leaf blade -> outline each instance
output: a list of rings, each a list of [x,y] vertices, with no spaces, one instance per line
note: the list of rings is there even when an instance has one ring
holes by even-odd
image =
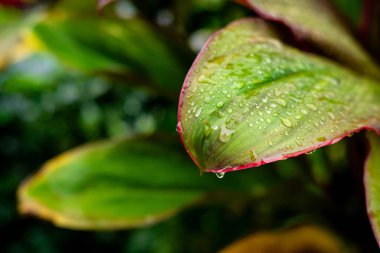
[[[222,182],[212,175],[199,176],[190,160],[179,149],[177,143],[170,138],[152,137],[147,139],[143,138],[109,141],[86,145],[62,154],[46,163],[39,172],[23,184],[18,190],[19,209],[22,214],[30,214],[52,221],[55,225],[73,229],[88,230],[92,229],[105,230],[138,227],[148,225],[169,218],[184,208],[200,201],[210,192],[217,191],[242,191],[246,193],[259,191],[276,181],[268,177],[268,173],[259,171],[250,177],[239,175],[225,178]]]
[[[364,128],[378,129],[379,124],[378,111],[379,90],[372,80],[362,78],[352,72],[321,58],[303,53],[287,46],[261,32],[257,33],[258,20],[248,19],[233,23],[215,35],[207,44],[199,55],[188,75],[184,84],[179,105],[179,131],[184,144],[191,156],[202,170],[215,172],[220,171],[226,172],[256,166],[302,154],[323,146],[332,144],[354,131]],[[350,117],[345,116],[349,113]]]
[[[370,144],[370,152],[367,157],[365,164],[365,169],[363,178],[365,190],[367,211],[370,222],[372,227],[373,233],[380,247],[380,201],[379,203],[380,189],[379,181],[380,175],[380,158],[378,154],[380,153],[380,142],[378,137],[372,133],[368,133],[367,138]]]
[[[292,0],[241,0],[240,2],[250,8],[265,19],[283,23],[290,28],[294,35],[298,40],[305,41],[311,44],[327,54],[331,57],[337,59],[339,62],[347,64],[354,69],[363,73],[368,74],[376,78],[380,78],[380,69],[361,46],[354,38],[342,22],[332,10],[326,1],[316,0],[306,0],[298,1],[296,6]]]

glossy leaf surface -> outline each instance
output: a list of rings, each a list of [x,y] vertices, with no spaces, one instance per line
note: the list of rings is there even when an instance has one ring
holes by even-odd
[[[366,192],[366,198],[367,210],[370,221],[372,226],[373,232],[380,246],[380,142],[379,138],[375,134],[369,133],[367,136],[370,143],[370,152],[367,159],[365,168],[364,181],[365,188]]]
[[[377,83],[359,76],[350,71],[327,60],[298,50],[285,45],[279,41],[268,36],[262,31],[269,28],[259,20],[247,19],[232,24],[212,37],[199,55],[189,72],[183,87],[179,108],[178,128],[184,144],[190,155],[203,171],[224,172],[256,166],[305,153],[320,147],[334,143],[350,133],[362,128],[379,129],[380,102],[380,89]]]
[[[188,157],[184,155],[178,144],[170,139],[157,138],[101,142],[84,146],[65,153],[53,159],[45,164],[40,172],[23,184],[19,190],[19,209],[24,214],[32,214],[51,221],[59,226],[77,229],[117,229],[142,226],[153,223],[172,216],[182,208],[200,200],[209,192],[220,191],[238,191],[242,190],[246,193],[254,193],[271,184],[275,180],[268,176],[268,172],[260,171],[247,177],[247,174],[237,174],[220,180],[213,175],[200,176],[194,169],[194,165]]]
[[[380,70],[361,46],[354,38],[332,10],[325,0],[302,0],[295,2],[292,0],[239,0],[252,9],[261,16],[266,19],[282,22],[290,28],[295,36],[300,40],[304,40],[311,43],[320,50],[325,52],[330,56],[337,59],[341,62],[349,65],[355,69],[379,78],[380,76]]]

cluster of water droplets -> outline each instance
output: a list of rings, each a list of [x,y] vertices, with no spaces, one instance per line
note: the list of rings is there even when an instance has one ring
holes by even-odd
[[[304,63],[304,58],[298,61],[292,57],[277,54],[278,48],[272,45],[259,45],[248,50],[242,48],[232,54],[219,56],[210,59],[194,70],[193,76],[186,94],[185,112],[183,121],[192,125],[187,130],[204,137],[206,142],[209,137],[214,141],[210,146],[215,145],[216,140],[223,144],[230,142],[235,135],[237,140],[246,143],[252,139],[252,147],[247,152],[237,149],[243,156],[251,162],[255,162],[261,159],[268,147],[272,147],[280,152],[289,154],[293,151],[302,150],[320,143],[331,141],[352,125],[343,124],[346,114],[354,112],[354,106],[361,98],[360,94],[349,93],[341,96],[342,85],[350,86],[350,83],[342,84],[338,78],[326,71],[321,74],[312,73],[317,69],[324,71],[323,67],[319,66],[313,62]],[[357,124],[353,120],[350,124]]]

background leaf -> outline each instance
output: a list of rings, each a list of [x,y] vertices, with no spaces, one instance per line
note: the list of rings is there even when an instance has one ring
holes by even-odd
[[[367,158],[365,168],[364,179],[364,183],[366,194],[366,200],[368,216],[371,222],[373,232],[380,246],[380,180],[380,142],[379,137],[372,133],[368,133],[367,135],[370,145],[370,152]]]
[[[281,22],[290,28],[296,38],[310,43],[320,51],[327,53],[327,55],[334,58],[343,63],[347,64],[356,70],[373,76],[379,79],[380,75],[380,70],[361,46],[354,38],[332,10],[325,0],[303,0],[295,2],[291,0],[241,0],[241,2],[248,6],[265,19]]]
[[[76,229],[115,229],[135,227],[151,224],[171,216],[183,208],[201,199],[207,193],[215,191],[241,191],[253,194],[274,182],[267,174],[271,172],[260,171],[248,177],[244,174],[229,177],[222,182],[212,175],[200,177],[187,157],[178,149],[178,145],[169,139],[156,137],[152,139],[140,139],[102,142],[85,146],[63,154],[48,162],[40,172],[23,184],[19,191],[20,211],[25,214],[32,214],[50,220],[56,225]]]
[[[242,239],[228,246],[219,252],[222,253],[298,253],[318,252],[329,253],[338,253],[347,252],[343,249],[343,245],[337,237],[324,229],[312,225],[306,226],[307,225],[279,232],[265,232],[257,233]]]
[[[334,143],[350,133],[363,128],[379,129],[379,103],[380,89],[377,83],[357,75],[350,71],[319,57],[304,53],[289,47],[261,32],[264,24],[254,19],[235,22],[216,34],[207,44],[196,60],[185,81],[179,106],[179,123],[178,128],[184,144],[190,155],[203,171],[223,172],[255,166],[287,158],[308,152],[320,147]]]

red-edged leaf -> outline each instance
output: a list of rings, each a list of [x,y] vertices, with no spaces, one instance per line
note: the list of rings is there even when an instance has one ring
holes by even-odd
[[[195,61],[185,80],[179,104],[178,129],[187,151],[202,171],[225,172],[247,168],[299,155],[323,146],[335,143],[347,135],[364,128],[380,130],[380,86],[374,81],[361,77],[350,71],[327,60],[298,50],[285,45],[274,38],[269,26],[259,20],[248,19],[231,24],[223,30],[216,33],[207,43]]]
[[[289,0],[238,0],[253,10],[258,14],[265,19],[283,23],[290,28],[296,38],[310,43],[315,47],[341,62],[347,64],[356,70],[380,79],[380,70],[365,51],[355,40],[347,29],[337,17],[325,0],[301,0],[297,1]]]

